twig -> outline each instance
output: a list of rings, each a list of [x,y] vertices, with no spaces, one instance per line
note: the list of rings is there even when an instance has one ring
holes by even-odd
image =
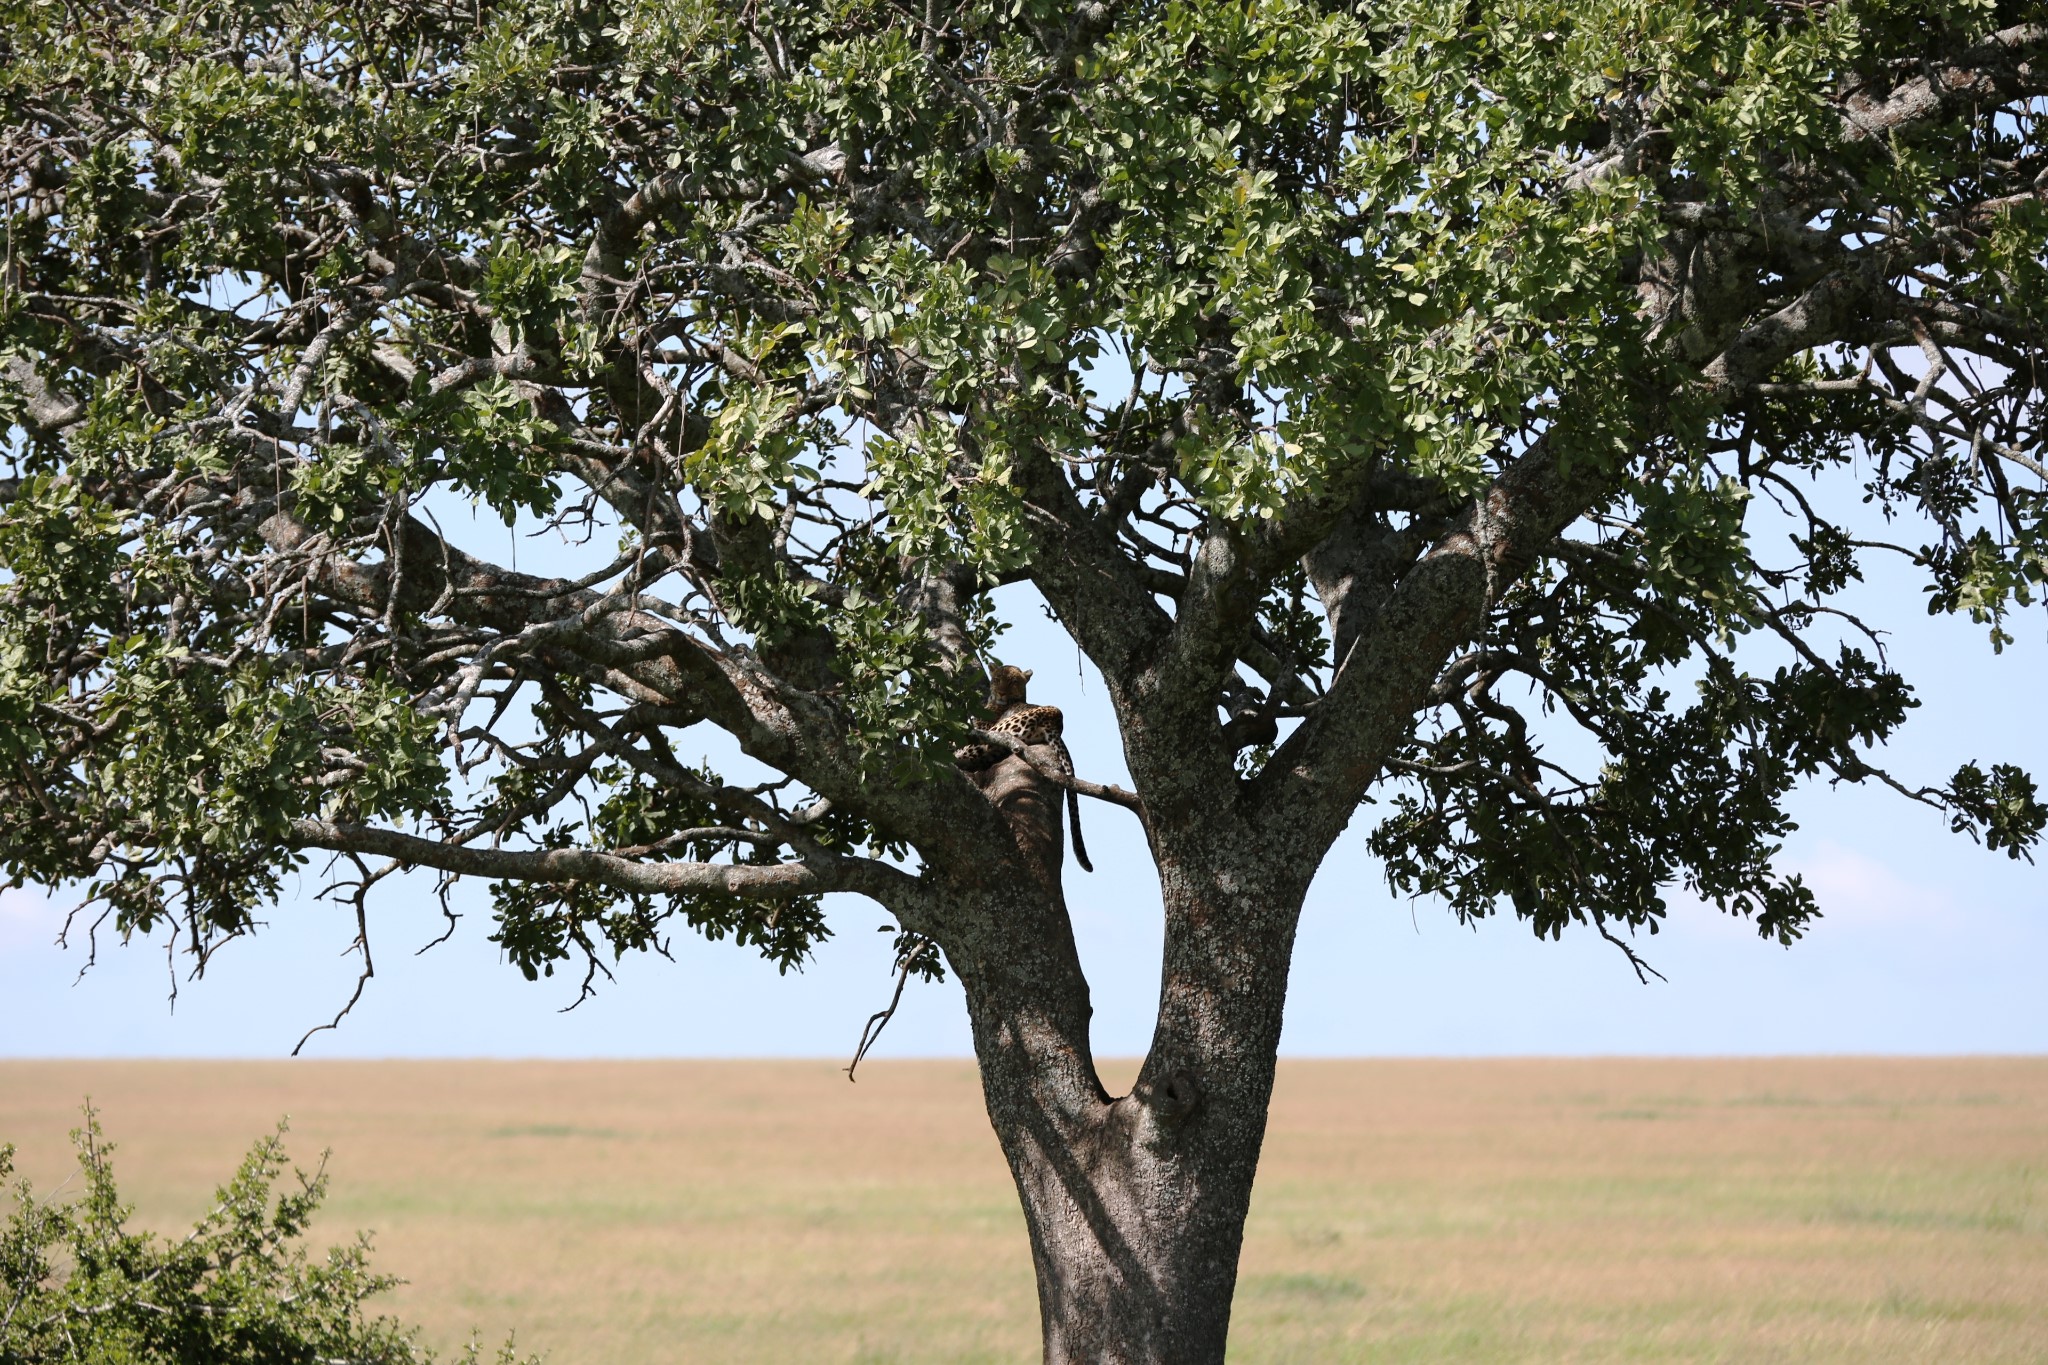
[[[909,956],[899,958],[899,972],[892,998],[887,1007],[871,1016],[864,1027],[855,1055],[845,1070],[850,1083],[855,1081],[855,1069],[879,1037],[896,1012],[914,965]]]
[[[1594,918],[1596,927],[1601,936],[1621,950],[1636,973],[1641,984],[1648,985],[1648,976],[1656,976],[1658,980],[1668,984],[1668,978],[1647,963],[1627,942],[1610,931],[1606,924],[1604,915],[1595,910]]]
[[[309,1028],[292,1050],[291,1055],[296,1057],[309,1039],[319,1032],[336,1030],[343,1019],[350,1014],[362,997],[369,981],[375,974],[367,923],[367,898],[370,888],[397,869],[400,864],[390,863],[373,873],[358,855],[342,854],[354,864],[360,875],[354,881],[336,881],[321,894],[347,887],[353,888],[349,898],[354,908],[359,933],[347,951],[360,951],[363,964],[349,999],[329,1022]]]

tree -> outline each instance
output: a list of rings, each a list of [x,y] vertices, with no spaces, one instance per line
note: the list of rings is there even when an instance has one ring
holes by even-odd
[[[415,1333],[387,1317],[369,1318],[364,1301],[400,1282],[368,1270],[369,1241],[363,1234],[313,1263],[301,1242],[328,1186],[324,1168],[310,1176],[294,1169],[298,1189],[272,1194],[285,1162],[282,1128],[254,1145],[229,1183],[217,1190],[214,1206],[183,1239],[166,1240],[127,1229],[130,1209],[119,1201],[108,1143],[89,1105],[83,1127],[72,1131],[83,1186],[70,1202],[39,1200],[25,1180],[16,1188],[16,1209],[0,1227],[0,1358],[23,1365],[116,1361],[134,1365],[177,1365],[197,1361],[259,1361],[285,1365],[432,1365],[434,1354],[416,1345]],[[500,1365],[538,1365],[537,1358],[517,1359],[509,1339],[493,1358]],[[0,1144],[0,1183],[12,1173],[13,1147]],[[458,1363],[482,1365],[473,1340]]]
[[[1548,937],[1578,925],[1635,954],[1676,886],[1790,945],[1818,909],[1801,881],[1772,869],[1800,780],[1886,783],[2007,855],[2024,855],[2048,817],[2024,772],[1972,762],[1930,785],[1875,762],[1916,701],[1842,591],[1876,555],[1922,570],[1930,607],[2003,628],[2042,583],[2046,27],[2036,6],[1975,0],[1499,0],[1338,2],[521,0],[330,5],[311,0],[5,0],[6,338],[14,476],[0,491],[0,851],[13,878],[87,884],[121,933],[177,932],[203,963],[312,854],[339,854],[356,906],[393,867],[489,880],[502,948],[528,976],[661,945],[675,920],[797,966],[826,932],[820,896],[858,892],[894,916],[906,973],[954,972],[965,988],[988,1108],[1029,1222],[1048,1361],[1218,1361],[1265,1118],[1297,915],[1318,863],[1365,802],[1390,883],[1470,918],[1511,911]],[[1104,1093],[1061,883],[1061,785],[1132,811],[1157,865],[1166,922],[1157,1031],[1131,1095]],[[1062,777],[1042,747],[963,773],[998,629],[990,593],[1028,580],[1104,676],[1135,791]],[[434,513],[463,499],[589,535],[588,573],[547,578],[465,551]],[[717,728],[778,779],[743,787],[678,755],[679,733]]]

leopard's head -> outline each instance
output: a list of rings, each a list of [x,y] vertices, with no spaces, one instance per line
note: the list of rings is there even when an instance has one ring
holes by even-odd
[[[992,712],[999,712],[1007,707],[1025,702],[1027,698],[1027,686],[1033,671],[1006,664],[998,664],[990,671],[989,686],[989,707]]]

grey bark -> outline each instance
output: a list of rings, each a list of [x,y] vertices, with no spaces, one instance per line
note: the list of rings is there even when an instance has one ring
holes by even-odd
[[[1047,1365],[1199,1365],[1224,1359],[1239,1253],[1270,1100],[1294,930],[1305,888],[1242,877],[1233,868],[1271,868],[1271,858],[1248,859],[1229,817],[1158,845],[1167,927],[1157,1031],[1131,1094],[1112,1098],[1099,1082],[1089,1042],[1091,1007],[1058,877],[1061,858],[1060,790],[1021,758],[1011,758],[982,778],[986,791],[1013,829],[1032,876],[1009,884],[960,888],[979,913],[960,917],[974,929],[946,947],[965,989],[988,1112],[1013,1175],[1030,1233]]]

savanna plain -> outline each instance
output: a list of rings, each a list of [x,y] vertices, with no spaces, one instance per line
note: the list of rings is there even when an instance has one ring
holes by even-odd
[[[1284,1061],[1240,1278],[1232,1361],[1807,1361],[2048,1362],[2048,1059]],[[856,1085],[828,1062],[451,1062],[215,1063],[0,1061],[0,1139],[17,1143],[22,1171],[47,1192],[72,1173],[65,1133],[89,1093],[117,1144],[116,1168],[139,1225],[172,1232],[201,1214],[247,1143],[289,1113],[293,1157],[310,1167],[327,1148],[334,1189],[317,1230],[329,1242],[373,1229],[377,1265],[410,1281],[385,1302],[440,1347],[509,1330],[555,1365],[667,1362],[1024,1362],[1036,1357],[1036,1315],[1024,1229],[967,1062],[867,1062]],[[1106,1066],[1112,1088],[1136,1066]]]

